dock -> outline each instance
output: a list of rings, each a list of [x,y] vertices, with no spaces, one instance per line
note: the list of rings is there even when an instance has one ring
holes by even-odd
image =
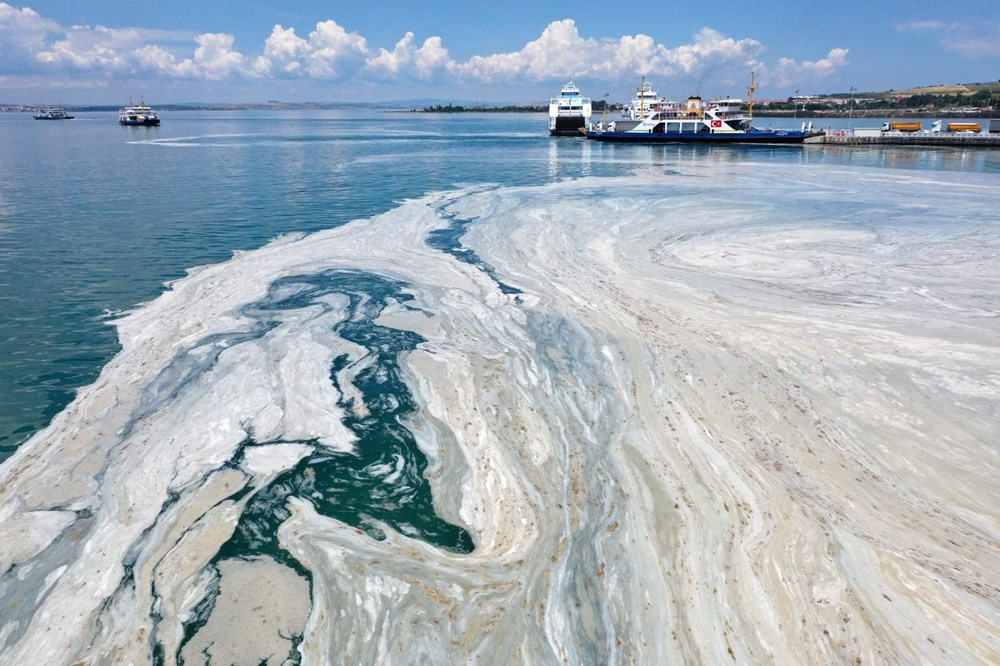
[[[872,145],[888,145],[934,147],[987,147],[1000,148],[1000,133],[995,132],[983,133],[949,132],[885,132],[872,133],[844,130],[827,131],[825,136],[808,141],[810,143],[857,146]]]

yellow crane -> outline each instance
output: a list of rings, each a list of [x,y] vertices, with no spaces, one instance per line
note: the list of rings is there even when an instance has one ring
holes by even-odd
[[[758,83],[756,83],[756,75],[754,71],[751,71],[751,82],[748,88],[748,99],[749,109],[748,116],[752,119],[755,92],[760,87]]]

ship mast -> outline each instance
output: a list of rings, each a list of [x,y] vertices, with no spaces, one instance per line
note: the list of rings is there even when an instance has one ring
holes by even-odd
[[[643,74],[641,80],[641,84],[638,90],[638,96],[640,100],[640,118],[644,117],[644,96],[643,94],[645,86],[645,79]]]
[[[749,104],[749,111],[748,116],[752,119],[754,100],[754,95],[756,90],[760,87],[758,83],[756,83],[756,74],[752,70],[751,75],[751,82],[748,88]]]

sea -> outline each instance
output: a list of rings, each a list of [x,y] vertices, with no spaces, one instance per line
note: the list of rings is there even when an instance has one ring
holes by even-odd
[[[1000,554],[1000,150],[908,147],[615,145],[547,136],[545,114],[429,113],[374,108],[339,111],[166,111],[159,127],[119,127],[113,113],[79,113],[71,121],[39,122],[26,113],[0,116],[0,663],[298,664],[303,663],[783,663],[996,663],[1000,658]],[[812,120],[821,130],[880,125],[879,119]],[[758,126],[798,128],[802,119],[765,119]]]

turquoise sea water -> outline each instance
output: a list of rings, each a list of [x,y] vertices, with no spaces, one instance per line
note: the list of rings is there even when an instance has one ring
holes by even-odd
[[[548,138],[542,114],[444,115],[372,112],[190,112],[165,114],[160,128],[121,128],[112,113],[83,113],[68,122],[36,122],[27,114],[0,114],[0,390],[0,460],[68,404],[76,389],[91,382],[116,349],[115,335],[104,318],[156,297],[166,282],[183,276],[189,267],[225,260],[235,250],[257,248],[279,234],[321,230],[391,209],[405,199],[463,184],[525,185],[586,176],[623,175],[641,166],[664,166],[675,160],[755,160],[997,172],[1000,161],[996,151],[930,150],[756,149],[595,145],[581,140]],[[789,126],[797,121],[772,119],[761,125]],[[847,120],[826,123],[846,127]]]

